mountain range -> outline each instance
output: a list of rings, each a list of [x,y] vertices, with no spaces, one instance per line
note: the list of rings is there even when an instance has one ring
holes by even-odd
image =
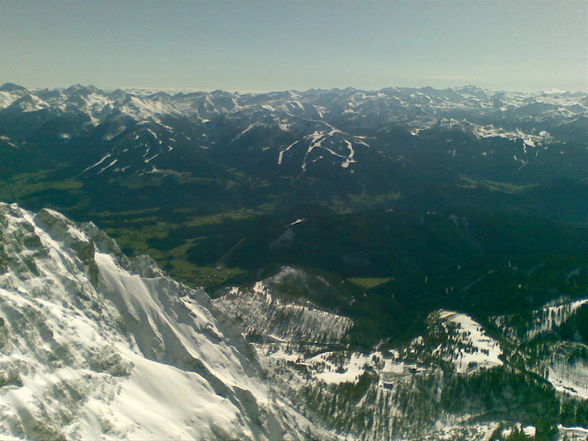
[[[492,92],[472,87],[445,90],[393,88],[372,92],[350,89],[318,90],[244,94],[222,92],[169,94],[161,92],[148,94],[118,90],[111,92],[79,86],[55,90],[30,90],[6,83],[0,89],[0,150],[6,158],[2,165],[2,176],[14,178],[17,174],[44,171],[43,179],[54,183],[54,201],[72,211],[94,209],[119,210],[140,207],[186,208],[191,205],[210,212],[235,208],[288,207],[307,202],[333,203],[349,209],[383,206],[430,208],[432,198],[435,204],[471,203],[473,199],[481,199],[477,205],[500,203],[510,207],[521,203],[538,214],[550,212],[544,200],[535,205],[537,193],[573,191],[585,193],[588,158],[585,141],[588,128],[588,95],[582,93],[550,92],[535,94]],[[92,190],[98,186],[112,190],[107,201]],[[566,213],[569,217],[585,219],[583,213]],[[497,192],[518,200],[499,198]],[[137,192],[149,192],[148,201]],[[34,202],[36,194],[26,195]]]

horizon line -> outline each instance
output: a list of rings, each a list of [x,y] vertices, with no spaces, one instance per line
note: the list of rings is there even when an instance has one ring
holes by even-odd
[[[210,93],[219,91],[224,92],[242,94],[264,94],[284,92],[289,92],[304,93],[314,91],[329,91],[338,90],[342,91],[350,89],[363,92],[379,92],[388,89],[430,89],[442,91],[447,90],[456,90],[468,88],[475,88],[484,91],[488,91],[498,93],[502,92],[528,94],[564,93],[577,94],[588,94],[588,90],[579,90],[563,89],[555,87],[545,89],[523,90],[486,88],[472,84],[466,84],[455,86],[442,87],[426,86],[387,86],[379,88],[360,88],[352,86],[324,88],[325,87],[313,87],[306,89],[289,88],[260,90],[248,89],[195,88],[177,87],[146,87],[134,86],[110,88],[111,87],[99,87],[92,84],[83,85],[79,83],[75,83],[68,86],[49,87],[47,86],[26,86],[10,81],[5,81],[0,86],[11,85],[23,88],[30,91],[51,90],[65,90],[77,86],[88,88],[95,88],[104,92],[114,92],[118,90],[126,91],[149,92],[155,93],[159,92],[179,94],[182,93]]]

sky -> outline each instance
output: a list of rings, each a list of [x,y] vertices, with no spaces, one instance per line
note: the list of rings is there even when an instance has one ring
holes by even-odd
[[[249,91],[349,87],[373,90],[391,86],[443,88],[470,84],[489,89],[531,91],[553,89],[588,91],[588,0],[434,0],[382,0],[378,1],[314,0],[164,0],[42,0],[0,0],[0,83],[11,82],[29,87],[66,87],[73,84],[94,85],[105,89],[130,88]]]

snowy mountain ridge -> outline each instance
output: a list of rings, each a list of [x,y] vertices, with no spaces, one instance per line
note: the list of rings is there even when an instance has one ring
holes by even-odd
[[[0,204],[0,434],[11,439],[110,439],[205,439],[282,440],[287,433],[293,439],[302,439],[298,434],[305,420],[292,411],[283,398],[277,398],[259,376],[259,369],[237,333],[214,310],[205,292],[190,289],[167,278],[147,259],[128,261],[113,241],[91,224],[77,225],[49,209],[33,214],[14,205]],[[292,427],[292,418],[300,420]]]

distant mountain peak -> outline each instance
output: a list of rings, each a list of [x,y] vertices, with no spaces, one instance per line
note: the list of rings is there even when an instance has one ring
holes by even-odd
[[[97,93],[101,92],[101,90],[94,86],[90,85],[88,86],[84,86],[79,84],[75,84],[64,90],[65,94],[84,94]]]
[[[7,82],[0,86],[0,92],[29,92],[27,91],[29,90],[22,86]]]

